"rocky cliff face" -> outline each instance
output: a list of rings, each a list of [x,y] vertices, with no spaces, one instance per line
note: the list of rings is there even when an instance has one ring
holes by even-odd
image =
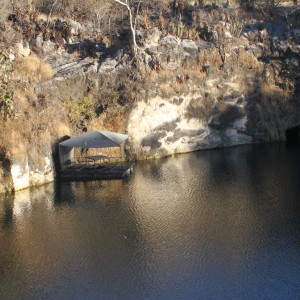
[[[290,62],[290,58],[284,55],[279,58],[274,57],[266,64],[261,59],[264,53],[266,45],[260,44],[254,44],[249,36],[254,35],[269,35],[265,30],[257,31],[251,29],[238,39],[231,39],[232,45],[215,47],[212,43],[179,39],[173,36],[159,36],[158,31],[152,29],[147,35],[142,46],[145,52],[155,57],[160,63],[159,75],[152,81],[149,94],[141,95],[128,117],[128,125],[127,129],[130,137],[131,152],[139,158],[158,157],[171,154],[251,143],[284,140],[285,136],[285,130],[299,121],[299,98],[295,97],[294,89],[279,88],[280,84],[296,84],[286,78],[281,77],[284,69],[296,69],[298,64],[297,60]],[[286,53],[290,47],[283,43],[280,45],[282,53]],[[293,54],[299,58],[299,48],[295,45]],[[168,73],[166,82],[160,78]]]
[[[131,60],[129,53],[124,47],[108,52],[103,44],[92,43],[69,43],[65,50],[56,48],[49,42],[37,41],[38,48],[43,50],[44,55],[55,71],[55,75],[51,79],[35,84],[34,94],[38,97],[43,94],[47,103],[46,111],[52,111],[51,118],[59,118],[61,130],[51,134],[46,149],[38,155],[38,163],[33,163],[25,151],[22,159],[17,159],[12,155],[8,158],[9,164],[5,172],[11,175],[2,177],[9,178],[5,189],[20,189],[54,180],[54,165],[52,156],[55,143],[65,135],[77,134],[85,130],[101,129],[127,133],[129,137],[125,150],[127,156],[142,159],[158,157],[192,151],[260,142],[284,140],[286,129],[299,123],[299,82],[300,32],[296,27],[280,28],[283,24],[252,24],[245,26],[243,32],[237,36],[227,22],[220,23],[222,33],[226,38],[226,43],[218,43],[218,31],[211,30],[205,33],[212,38],[190,40],[153,28],[136,32],[140,49],[136,62]],[[74,58],[74,52],[82,51],[88,48],[94,55]],[[49,131],[54,124],[45,120],[42,134]],[[132,63],[136,63],[134,73]],[[90,99],[93,104],[90,108]]]

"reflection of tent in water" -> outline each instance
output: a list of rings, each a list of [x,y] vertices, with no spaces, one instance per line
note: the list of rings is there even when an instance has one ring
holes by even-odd
[[[74,148],[88,149],[95,148],[102,148],[121,147],[122,143],[129,137],[127,135],[106,131],[91,131],[69,139],[60,143],[59,146],[59,156],[62,173],[62,177],[68,173],[75,173],[72,175],[78,175],[80,170],[85,171],[89,170],[87,175],[81,172],[81,176],[73,176],[76,177],[90,177],[94,178],[99,176],[101,168],[101,173],[108,173],[108,169],[115,171],[111,173],[116,173],[117,169],[126,171],[131,168],[132,164],[112,164],[112,160],[119,159],[123,160],[121,157],[109,156],[101,154],[88,156],[83,157],[85,164],[84,166],[81,159],[79,162],[78,158],[74,157]],[[101,161],[101,165],[96,163]],[[110,177],[114,179],[114,176]],[[104,177],[109,177],[108,175]]]

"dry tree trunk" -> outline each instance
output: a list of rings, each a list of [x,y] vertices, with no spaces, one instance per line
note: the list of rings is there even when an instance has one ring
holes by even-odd
[[[133,18],[133,16],[132,11],[130,6],[127,2],[127,0],[123,1],[119,0],[112,0],[115,2],[119,3],[119,4],[124,6],[128,11],[129,15],[129,23],[132,36],[132,46],[133,54],[136,55],[138,48],[136,41],[136,16],[138,15],[140,6],[141,0],[139,1],[138,6],[137,12],[135,18]]]

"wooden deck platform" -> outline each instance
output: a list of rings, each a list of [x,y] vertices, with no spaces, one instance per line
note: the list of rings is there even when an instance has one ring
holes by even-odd
[[[119,179],[125,178],[131,174],[133,170],[134,162],[126,162],[128,163],[108,164],[74,164],[68,167],[61,171],[60,175],[62,180],[73,181],[96,180]]]

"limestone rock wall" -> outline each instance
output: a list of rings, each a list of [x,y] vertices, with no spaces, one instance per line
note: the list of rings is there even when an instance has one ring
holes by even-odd
[[[14,190],[21,190],[28,187],[32,186],[36,186],[51,182],[54,180],[55,174],[51,153],[45,157],[43,162],[40,162],[40,164],[37,168],[33,168],[33,166],[29,165],[27,156],[26,155],[24,161],[13,161],[11,167],[11,173],[13,185]]]
[[[136,106],[131,112],[128,122],[128,133],[131,141],[129,141],[131,154],[138,158],[148,158],[159,157],[176,153],[181,153],[194,151],[202,149],[209,149],[250,143],[256,140],[247,133],[247,115],[245,111],[245,103],[230,103],[226,105],[226,111],[223,115],[217,110],[210,115],[207,120],[201,117],[203,107],[201,104],[196,108],[197,95],[187,95],[179,98],[175,97],[169,100],[158,97],[150,99],[147,101],[139,101]],[[227,123],[224,119],[226,113],[232,116]]]
[[[285,39],[279,41],[274,39],[272,46],[254,41],[271,40],[270,29],[263,31],[251,24],[239,38],[226,34],[231,43],[220,44],[206,40],[194,40],[182,39],[171,34],[164,34],[156,28],[137,32],[137,38],[139,46],[139,72],[137,77],[130,68],[132,62],[126,49],[120,49],[109,55],[101,48],[101,58],[87,56],[76,60],[61,49],[49,57],[49,62],[55,70],[55,76],[49,80],[37,83],[34,89],[37,100],[42,99],[46,106],[36,115],[42,120],[35,127],[40,130],[38,141],[44,130],[47,134],[47,143],[39,144],[33,142],[32,147],[45,147],[38,157],[38,161],[32,161],[36,157],[24,152],[21,160],[11,155],[9,164],[4,168],[1,176],[7,178],[7,185],[2,190],[19,190],[30,186],[43,184],[54,180],[55,174],[52,150],[55,143],[67,133],[72,136],[86,130],[100,129],[125,132],[130,136],[125,148],[126,156],[138,159],[155,158],[180,153],[259,142],[283,140],[286,129],[300,122],[299,108],[299,83],[288,74],[299,74],[299,34],[293,29],[295,42],[291,43]],[[86,115],[91,112],[84,106],[85,111],[77,113],[77,105],[82,99],[91,99],[95,103],[93,115]],[[57,114],[66,128],[51,132],[51,120]],[[72,123],[65,120],[70,112],[58,113],[65,109],[64,101],[69,101],[75,119]],[[67,47],[84,47],[84,45],[71,44]],[[53,45],[48,42],[47,46],[50,50]]]

